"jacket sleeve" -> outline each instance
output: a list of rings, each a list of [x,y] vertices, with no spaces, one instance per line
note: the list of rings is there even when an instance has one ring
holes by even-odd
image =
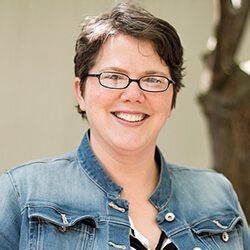
[[[250,243],[250,233],[249,226],[246,219],[242,209],[241,208],[240,203],[239,206],[240,213],[243,219],[243,243],[244,249],[247,249],[245,250],[249,249]]]
[[[19,201],[20,197],[14,185],[13,181],[11,177],[8,173],[6,173],[0,176],[0,215],[0,246],[1,250],[15,250],[19,249],[20,228],[21,222],[21,213]]]
[[[245,250],[249,249],[250,243],[250,232],[248,223],[244,213],[238,200],[237,194],[236,193],[233,188],[231,183],[230,182],[230,187],[232,195],[236,204],[236,206],[243,221],[243,225],[242,236],[244,250]]]

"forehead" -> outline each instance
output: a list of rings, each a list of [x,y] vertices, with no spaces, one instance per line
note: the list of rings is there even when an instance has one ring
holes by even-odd
[[[155,49],[153,43],[147,40],[139,39],[133,37],[128,35],[121,34],[117,34],[109,37],[102,46],[97,56],[96,62],[93,68],[98,70],[102,70],[109,69],[109,67],[115,67],[120,68],[125,70],[123,71],[133,72],[156,71],[162,71],[167,74],[169,73],[168,67],[162,58],[158,54]]]

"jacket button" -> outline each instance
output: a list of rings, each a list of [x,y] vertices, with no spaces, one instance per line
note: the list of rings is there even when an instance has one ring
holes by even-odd
[[[175,215],[172,213],[170,212],[166,214],[165,217],[166,221],[171,222],[175,219]]]
[[[227,232],[223,232],[221,236],[221,237],[224,242],[228,242],[229,238],[229,234]]]

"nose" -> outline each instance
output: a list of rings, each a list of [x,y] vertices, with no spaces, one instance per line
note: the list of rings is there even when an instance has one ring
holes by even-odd
[[[126,89],[124,89],[121,96],[121,100],[124,102],[129,102],[136,103],[134,102],[140,103],[144,102],[145,98],[144,91],[139,87],[138,82],[134,81],[131,81],[129,85]]]

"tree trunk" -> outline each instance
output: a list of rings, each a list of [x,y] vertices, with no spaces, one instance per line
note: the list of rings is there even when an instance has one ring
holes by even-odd
[[[204,57],[205,72],[209,74],[209,80],[205,83],[209,85],[205,93],[200,94],[199,99],[203,111],[207,120],[211,141],[213,157],[213,168],[219,172],[222,172],[232,183],[239,197],[239,199],[247,218],[250,222],[250,197],[249,193],[250,187],[250,75],[240,69],[234,58],[245,26],[249,11],[250,5],[250,0],[242,1],[241,6],[237,8],[233,6],[231,0],[220,0],[220,17],[216,26],[215,38],[216,44]]]

